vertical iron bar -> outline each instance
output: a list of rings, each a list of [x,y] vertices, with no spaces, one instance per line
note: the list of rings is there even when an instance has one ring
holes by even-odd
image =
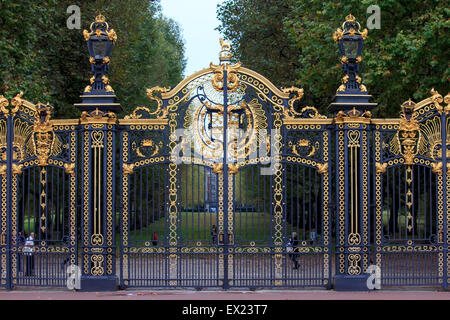
[[[227,150],[228,140],[227,142],[228,126],[228,76],[224,65],[223,72],[223,93],[224,97],[223,106],[224,123],[223,134],[223,175],[224,201],[224,242],[223,246],[224,262],[224,270],[223,289],[229,289],[228,268],[228,247],[229,243],[228,238],[228,215],[233,213],[228,211],[228,204],[227,206],[228,198],[228,158]]]
[[[437,190],[443,193],[443,223],[444,223],[442,232],[443,234],[443,289],[446,290],[449,283],[448,278],[450,275],[448,274],[449,270],[448,265],[450,263],[449,258],[448,247],[450,243],[450,237],[448,227],[448,209],[449,211],[448,205],[449,197],[448,191],[450,188],[449,184],[450,184],[448,175],[450,167],[448,167],[448,151],[447,149],[449,141],[447,141],[448,135],[447,129],[448,129],[447,123],[449,115],[450,114],[442,111],[441,116],[441,136],[443,141],[442,146],[443,178],[443,186],[444,190]]]
[[[8,115],[7,120],[7,214],[7,232],[6,236],[7,244],[7,256],[6,262],[7,266],[6,285],[7,291],[12,289],[12,274],[11,251],[11,238],[12,222],[11,217],[12,203],[12,182],[13,176],[12,172],[13,156],[13,142],[14,136],[13,120],[14,120],[12,115]]]

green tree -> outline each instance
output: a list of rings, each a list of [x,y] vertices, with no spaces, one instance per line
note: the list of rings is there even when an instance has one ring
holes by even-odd
[[[325,114],[343,75],[336,45],[332,38],[333,32],[340,27],[346,16],[351,13],[358,19],[364,29],[368,15],[366,11],[369,5],[378,4],[381,10],[381,30],[370,30],[363,54],[363,62],[361,74],[363,81],[379,106],[375,112],[375,116],[382,117],[398,116],[399,105],[410,97],[417,101],[429,97],[429,90],[433,87],[442,93],[447,93],[450,76],[449,60],[450,56],[448,34],[450,26],[450,11],[444,1],[435,0],[387,0],[383,1],[355,0],[342,1],[290,0],[282,2],[271,0],[262,2],[257,0],[227,0],[218,7],[218,17],[222,23],[219,30],[234,43],[236,59],[266,76],[276,84],[284,86],[294,84],[305,89],[304,104],[312,104]]]
[[[33,102],[48,102],[55,107],[54,117],[79,117],[79,111],[73,107],[74,103],[80,102],[80,96],[88,83],[91,73],[87,46],[81,30],[69,30],[65,24],[69,16],[66,11],[68,6],[75,4],[81,8],[82,28],[88,29],[100,9],[110,25],[118,35],[118,40],[113,51],[109,77],[125,113],[129,113],[138,105],[149,104],[145,92],[145,88],[157,85],[174,86],[182,79],[182,74],[185,66],[184,45],[179,28],[175,22],[162,16],[159,1],[141,0],[130,1],[112,0],[82,1],[64,0],[60,1],[52,0],[35,1],[19,0],[0,2],[0,94],[11,97],[20,91],[24,91],[24,98]]]

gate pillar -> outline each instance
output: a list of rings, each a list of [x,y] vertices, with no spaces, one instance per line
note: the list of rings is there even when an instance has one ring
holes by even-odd
[[[118,279],[116,273],[115,208],[115,185],[117,168],[115,159],[117,118],[116,113],[121,111],[120,104],[116,102],[116,97],[107,77],[108,66],[113,45],[116,39],[114,31],[110,29],[103,16],[99,15],[91,26],[91,31],[83,31],[88,44],[93,75],[82,96],[82,103],[74,105],[81,111],[80,127],[82,160],[81,185],[81,237],[82,248],[81,291],[111,291],[117,289]]]
[[[369,95],[358,74],[362,59],[361,55],[364,41],[368,30],[360,31],[360,26],[353,16],[349,14],[343,24],[334,35],[334,39],[338,43],[345,75],[330,108],[335,114],[336,136],[336,206],[337,210],[336,223],[336,275],[334,279],[334,290],[368,290],[367,282],[369,277],[366,272],[370,262],[369,253],[369,210],[370,196],[369,187],[370,183],[369,166],[369,141],[371,114],[370,110],[378,104],[369,102],[371,95]]]

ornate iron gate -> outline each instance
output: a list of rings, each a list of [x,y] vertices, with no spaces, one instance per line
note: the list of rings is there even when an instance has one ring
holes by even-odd
[[[304,90],[293,87],[279,89],[262,76],[231,61],[230,44],[221,41],[220,62],[185,79],[173,89],[157,87],[146,91],[156,107],[139,107],[123,119],[117,119],[120,106],[106,76],[112,44],[116,36],[100,14],[85,35],[91,50],[109,49],[90,58],[94,75],[77,107],[82,111],[80,119],[50,120],[51,107],[22,100],[22,92],[10,101],[0,95],[0,286],[10,289],[16,286],[67,286],[67,265],[80,265],[81,290],[115,290],[120,280],[121,287],[251,287],[333,287],[338,290],[366,290],[379,280],[382,286],[448,286],[450,269],[448,200],[450,196],[450,95],[443,97],[433,89],[429,98],[416,104],[410,100],[403,104],[400,119],[373,119],[370,110],[377,105],[369,102],[370,97],[358,74],[362,41],[365,36],[353,16],[349,16],[334,38],[340,45],[345,74],[332,104],[333,118],[322,117],[314,107],[297,107]],[[110,46],[96,45],[108,40]]]
[[[76,121],[50,121],[51,107],[40,104],[34,105],[22,99],[20,94],[10,101],[14,108],[7,110],[8,101],[2,98],[2,116],[0,120],[0,132],[2,160],[0,167],[1,176],[2,228],[2,285],[9,287],[14,286],[65,286],[67,278],[66,267],[77,264],[76,211],[76,193],[77,181],[76,176],[77,146]]]
[[[318,287],[330,285],[330,223],[328,207],[329,191],[329,131],[326,125],[331,123],[310,106],[298,114],[292,105],[303,96],[302,90],[295,88],[279,90],[261,75],[237,65],[230,64],[229,46],[224,43],[220,57],[221,64],[201,71],[186,79],[172,90],[158,87],[148,90],[148,96],[157,103],[156,111],[141,106],[119,123],[123,126],[122,135],[121,162],[122,172],[121,281],[123,286],[225,287],[312,286]],[[292,232],[297,232],[299,239],[298,253],[286,253],[286,244]],[[293,270],[294,260],[299,260],[301,268]],[[296,183],[302,180],[303,194]]]
[[[448,277],[448,268],[445,272],[445,256],[448,251],[448,195],[449,187],[447,178],[450,167],[448,163],[449,153],[448,144],[450,140],[450,118],[442,105],[443,97],[432,89],[432,97],[416,104],[410,100],[402,105],[401,119],[393,121],[375,121],[374,140],[374,196],[375,206],[374,225],[375,263],[381,267],[381,280],[383,286],[427,286],[446,285]]]

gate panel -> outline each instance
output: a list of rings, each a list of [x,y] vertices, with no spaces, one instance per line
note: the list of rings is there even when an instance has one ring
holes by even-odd
[[[11,230],[11,270],[12,286],[52,286],[65,287],[67,278],[66,267],[77,264],[76,227],[76,154],[77,142],[75,121],[59,122],[50,121],[51,106],[35,105],[22,100],[19,95],[15,103],[16,111],[9,116],[13,126],[12,156],[11,205]]]
[[[290,286],[315,287],[329,287],[331,283],[330,275],[331,267],[331,220],[329,211],[330,189],[330,158],[329,154],[330,146],[330,132],[327,127],[327,119],[316,114],[316,119],[297,121],[298,124],[286,125],[284,157],[283,162],[284,173],[285,215],[285,235],[287,240],[295,232],[299,241],[299,248],[298,253],[287,255],[286,284]],[[295,265],[294,258],[298,261],[299,269],[291,268]]]
[[[127,125],[121,133],[121,172],[122,182],[121,195],[122,203],[121,226],[121,286],[168,286],[168,277],[169,257],[167,248],[169,235],[167,209],[168,191],[168,172],[169,168],[166,143],[167,139],[167,129],[164,122],[152,124]]]
[[[445,242],[447,211],[444,184],[446,177],[445,165],[447,156],[446,146],[448,139],[446,115],[438,110],[431,97],[417,104],[410,101],[403,103],[400,121],[379,121],[376,125],[374,145],[375,157],[375,241],[376,247],[375,262],[381,269],[381,286],[433,286],[442,285],[446,282],[445,269]]]
[[[141,106],[120,122],[122,129],[121,165],[122,169],[122,231],[121,277],[123,286],[222,287],[320,287],[330,285],[329,184],[329,130],[326,126],[331,123],[313,107],[306,107],[298,113],[293,106],[302,96],[302,90],[295,88],[279,90],[266,79],[250,70],[230,64],[225,45],[221,54],[221,64],[201,71],[186,79],[172,90],[156,87],[147,91],[149,98],[157,103],[156,111]],[[158,215],[158,228],[153,220],[147,224],[149,198],[161,193],[158,208],[165,213]],[[290,255],[286,250],[287,242],[294,231],[299,237],[295,252]],[[297,179],[303,179],[303,186],[309,190],[301,196]],[[152,246],[153,231],[157,230],[159,242]],[[298,260],[301,269],[292,270],[293,260]],[[162,178],[166,187],[161,188]]]
[[[265,78],[245,68],[240,68],[237,73],[238,85],[229,102],[230,108],[235,112],[242,109],[242,115],[239,121],[228,123],[231,131],[235,124],[238,134],[229,139],[233,157],[228,157],[227,162],[232,163],[231,173],[228,177],[229,184],[228,205],[233,207],[233,215],[228,217],[229,226],[233,225],[228,261],[230,286],[239,287],[319,287],[329,285],[330,246],[329,235],[328,202],[329,197],[328,164],[328,145],[329,133],[324,125],[331,122],[320,116],[315,108],[307,107],[298,112],[294,108],[294,103],[302,98],[302,89],[291,88],[281,91],[275,87]],[[293,205],[300,190],[301,178],[304,187],[310,188],[301,200],[309,205],[302,207]],[[287,243],[294,232],[298,233],[298,242],[294,254],[286,251]],[[296,224],[302,217],[309,221],[302,226]],[[301,267],[293,269],[296,260]],[[323,238],[317,237],[318,231]]]
[[[123,126],[121,159],[122,173],[122,260],[122,286],[215,287],[222,285],[223,269],[219,268],[219,254],[218,235],[223,228],[224,213],[219,214],[219,179],[217,169],[223,160],[218,158],[219,163],[215,163],[214,148],[220,148],[211,135],[218,134],[217,141],[221,140],[219,132],[212,132],[216,120],[208,116],[207,109],[223,105],[223,95],[212,86],[213,72],[203,71],[186,80],[168,94],[168,89],[158,87],[148,91],[148,96],[159,104],[155,113],[146,108],[140,108],[120,122]],[[150,216],[156,217],[145,228],[139,221]],[[211,234],[213,225],[217,226],[214,239]],[[153,202],[148,199],[158,194],[158,199]],[[148,118],[153,116],[158,119],[140,119],[144,116]],[[151,205],[155,205],[158,209],[147,209]],[[163,99],[158,97],[159,93],[163,93]],[[154,241],[154,232],[159,241]]]

